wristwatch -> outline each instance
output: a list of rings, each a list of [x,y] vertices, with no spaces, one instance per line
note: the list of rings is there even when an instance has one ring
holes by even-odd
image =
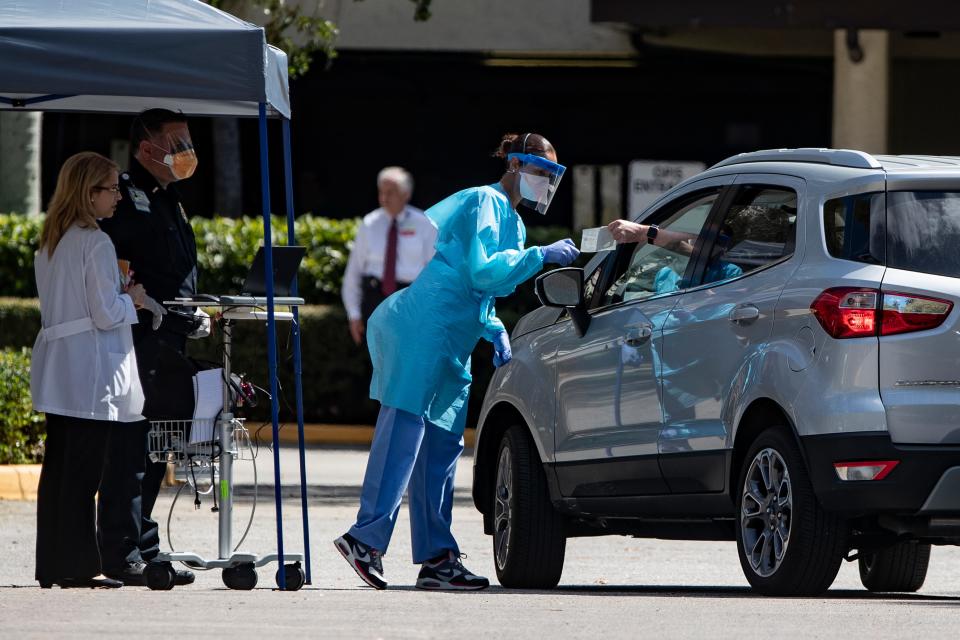
[[[647,242],[650,244],[655,244],[655,240],[658,234],[659,230],[658,225],[652,224],[648,226],[647,237]]]

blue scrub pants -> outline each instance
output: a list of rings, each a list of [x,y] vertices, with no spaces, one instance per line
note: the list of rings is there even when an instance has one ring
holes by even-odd
[[[386,554],[403,496],[409,485],[409,507],[413,563],[422,563],[449,551],[459,554],[459,547],[451,532],[452,508],[456,463],[463,450],[463,438],[411,413],[382,405],[377,421],[365,474],[357,520],[348,533],[364,544]]]

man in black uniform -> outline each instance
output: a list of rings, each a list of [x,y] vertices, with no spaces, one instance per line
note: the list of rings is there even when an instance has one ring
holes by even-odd
[[[131,150],[133,157],[129,171],[120,175],[121,200],[112,219],[101,221],[101,227],[112,239],[119,259],[129,260],[133,280],[143,285],[153,299],[160,302],[196,293],[197,261],[195,238],[174,183],[191,176],[197,163],[185,116],[163,109],[149,109],[134,119],[131,128]],[[165,462],[152,462],[146,458],[147,421],[135,424],[119,423],[111,433],[108,454],[100,489],[98,521],[103,573],[130,585],[144,585],[144,566],[159,553],[159,525],[150,517],[165,473]],[[157,331],[151,329],[151,313],[138,311],[139,323],[133,326],[133,338],[145,399],[143,414],[149,420],[192,416],[193,397],[189,366],[184,357],[187,335],[198,327],[187,310],[183,316],[170,309]],[[193,572],[178,570],[175,584],[193,583]],[[170,415],[171,407],[187,402],[187,415]]]

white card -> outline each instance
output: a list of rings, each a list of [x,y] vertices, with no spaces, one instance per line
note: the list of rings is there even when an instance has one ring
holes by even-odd
[[[584,253],[594,253],[616,248],[616,243],[607,227],[583,229],[580,250]]]

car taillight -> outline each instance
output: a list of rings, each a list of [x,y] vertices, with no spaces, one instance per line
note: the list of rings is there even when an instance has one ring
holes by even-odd
[[[954,305],[949,301],[910,294],[884,292],[883,297],[881,321],[881,335],[889,335],[935,328],[943,322]]]
[[[820,323],[830,336],[836,338],[864,337],[876,335],[877,298],[880,293],[874,289],[866,289],[839,287],[825,290],[811,303],[811,308]]]
[[[843,287],[826,289],[814,300],[810,307],[826,332],[836,339],[895,334],[932,329],[940,325],[951,311],[953,303],[946,300],[896,292],[882,292],[878,289]]]

